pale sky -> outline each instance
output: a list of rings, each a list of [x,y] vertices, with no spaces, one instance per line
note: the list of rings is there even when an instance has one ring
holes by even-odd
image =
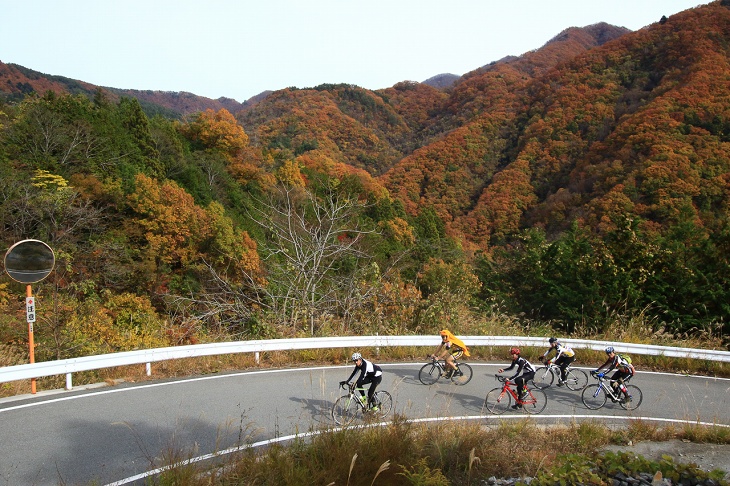
[[[264,91],[290,87],[307,88],[326,83],[347,83],[374,90],[390,87],[401,81],[423,81],[437,74],[450,73],[460,75],[508,55],[519,55],[540,47],[567,27],[582,27],[602,22],[637,30],[684,10],[710,2],[693,0],[317,0],[0,0],[0,62],[13,63],[50,75],[58,75],[108,87],[144,90],[185,91],[215,99],[224,96],[242,102]]]

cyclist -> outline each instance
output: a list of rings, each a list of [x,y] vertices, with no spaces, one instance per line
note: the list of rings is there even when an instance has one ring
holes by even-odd
[[[635,373],[635,369],[629,360],[624,356],[616,354],[613,346],[609,346],[604,349],[608,357],[606,362],[597,368],[593,373],[598,373],[605,367],[607,373],[615,369],[617,370],[611,378],[615,396],[620,397],[620,392],[624,393],[626,401],[630,401],[632,397],[628,392],[625,384]]]
[[[431,357],[435,359],[444,359],[447,370],[445,376],[448,380],[457,369],[456,365],[454,360],[459,358],[463,355],[470,356],[467,346],[460,339],[455,336],[447,329],[444,329],[439,332],[442,340],[434,352]]]
[[[508,368],[500,369],[499,368],[498,373],[510,370],[517,366],[517,370],[513,376],[509,378],[510,381],[514,381],[516,383],[518,396],[520,400],[524,399],[526,395],[524,391],[524,386],[528,381],[533,379],[536,369],[528,360],[520,356],[521,352],[519,348],[514,347],[509,350],[512,360],[511,364]],[[522,403],[518,403],[512,406],[513,409],[517,409],[522,407]]]
[[[576,359],[575,354],[572,348],[559,342],[557,338],[551,337],[549,340],[550,348],[542,355],[541,360],[545,361],[545,365],[549,365],[548,355],[555,349],[556,355],[552,362],[560,368],[561,372],[560,378],[558,381],[558,386],[563,386],[567,376],[566,368]]]
[[[360,375],[356,383],[357,388],[363,388],[365,384],[370,384],[367,397],[368,403],[368,407],[372,409],[373,403],[373,397],[376,389],[382,380],[382,369],[377,365],[363,358],[359,351],[352,354],[351,360],[355,363],[355,368],[348,379],[340,382],[340,385],[348,384],[349,386],[352,379],[359,371]],[[360,389],[361,401],[365,402],[365,397],[364,390]]]

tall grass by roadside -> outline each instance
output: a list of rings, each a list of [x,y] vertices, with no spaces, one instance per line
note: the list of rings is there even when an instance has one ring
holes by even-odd
[[[397,416],[385,427],[337,429],[325,430],[307,440],[301,439],[288,444],[276,444],[265,450],[248,449],[228,459],[225,465],[206,470],[199,467],[196,474],[191,474],[191,465],[179,465],[179,474],[174,466],[164,476],[154,480],[154,484],[183,486],[214,485],[267,485],[298,486],[304,484],[339,485],[475,485],[492,476],[500,478],[543,478],[534,484],[571,484],[571,475],[598,461],[604,465],[624,458],[602,456],[601,448],[610,444],[624,444],[646,440],[691,439],[696,442],[730,443],[730,428],[693,425],[662,426],[638,420],[621,429],[612,429],[600,422],[584,422],[545,428],[529,420],[486,426],[470,422],[444,422],[435,424],[411,423]],[[690,468],[689,472],[698,477],[708,477],[706,473]],[[723,474],[716,472],[713,477],[720,480]],[[676,465],[686,472],[689,467]]]

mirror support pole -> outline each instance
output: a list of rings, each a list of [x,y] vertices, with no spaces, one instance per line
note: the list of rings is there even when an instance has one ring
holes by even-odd
[[[28,319],[29,341],[29,361],[31,364],[35,362],[34,351],[34,345],[33,322]],[[36,378],[31,378],[31,393],[36,395]],[[32,295],[32,289],[30,283],[26,287],[26,297],[31,299]]]

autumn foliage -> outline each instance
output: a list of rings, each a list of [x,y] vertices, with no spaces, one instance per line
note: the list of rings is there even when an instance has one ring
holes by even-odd
[[[59,336],[80,336],[92,320],[103,330],[117,325],[111,309],[150,303],[161,318],[153,324],[165,335],[203,336],[216,331],[258,336],[393,329],[421,332],[467,307],[500,311],[545,321],[567,333],[611,327],[619,315],[643,315],[652,327],[678,333],[697,332],[730,323],[730,96],[730,9],[718,1],[680,13],[635,32],[604,24],[568,29],[533,51],[493,62],[466,74],[447,90],[407,81],[376,92],[344,83],[278,90],[233,112],[223,108],[199,110],[179,120],[148,114],[136,99],[112,97],[100,90],[87,96],[55,92],[21,95],[15,90],[0,105],[1,232],[6,246],[23,237],[48,238],[59,251],[64,268],[55,275],[54,291],[67,310],[89,300],[104,306],[85,321],[69,312],[57,316],[55,349],[68,350]],[[343,255],[306,267],[304,241],[315,247],[324,223],[337,226],[337,240],[321,245]],[[319,210],[335,200],[347,220],[324,221]],[[0,318],[0,333],[7,342],[21,339],[7,318]],[[289,241],[273,223],[282,220],[297,223]],[[295,304],[287,278],[308,284]],[[12,315],[11,287],[2,289],[0,304]],[[309,203],[279,205],[282,192]],[[38,174],[65,187],[30,184]],[[318,268],[317,280],[296,274],[302,268]],[[164,334],[163,326],[184,328],[186,332]],[[121,338],[108,334],[97,339],[119,344]],[[290,328],[273,328],[271,322],[287,322]]]

